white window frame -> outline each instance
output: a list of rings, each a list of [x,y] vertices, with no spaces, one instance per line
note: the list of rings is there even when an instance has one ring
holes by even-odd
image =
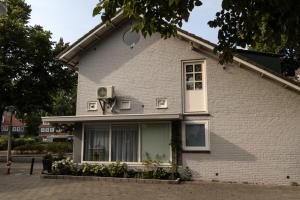
[[[84,147],[85,131],[85,126],[89,125],[93,125],[95,123],[84,123],[82,124],[81,149],[81,163],[98,164],[106,164],[115,163],[115,161],[111,161],[111,145],[112,131],[112,127],[113,125],[130,124],[136,124],[138,127],[138,151],[137,153],[138,157],[137,162],[123,162],[121,163],[125,163],[130,166],[142,166],[143,164],[141,158],[142,145],[141,144],[141,125],[144,124],[168,124],[169,126],[169,134],[170,140],[171,142],[172,132],[172,123],[168,121],[163,122],[161,121],[153,121],[151,122],[120,122],[110,123],[108,124],[109,128],[109,160],[107,161],[84,161],[83,156],[84,158]],[[165,166],[168,167],[171,165],[172,161],[172,148],[170,144],[170,155],[169,162],[164,163],[160,163],[161,166]],[[107,126],[107,123],[96,123],[99,124],[106,124]]]
[[[87,111],[97,111],[98,109],[98,105],[97,101],[90,101],[88,102],[87,103]],[[93,104],[94,108],[91,107]]]
[[[168,107],[168,105],[167,98],[156,98],[156,108],[159,109],[167,109]],[[164,104],[162,105],[161,106],[160,101],[164,101]]]
[[[121,100],[120,103],[120,110],[130,110],[131,108],[131,101],[129,100]]]
[[[209,125],[209,121],[207,120],[199,120],[195,121],[183,121],[182,124],[182,149],[185,151],[210,151],[210,136]],[[196,147],[186,146],[186,125],[188,124],[194,124],[199,125],[204,124],[205,128],[205,142],[206,146],[203,147],[201,146]]]

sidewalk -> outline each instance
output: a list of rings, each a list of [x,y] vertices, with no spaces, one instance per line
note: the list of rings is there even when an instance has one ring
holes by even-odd
[[[216,183],[206,182],[194,184],[181,184],[177,185],[159,184],[131,183],[100,182],[90,181],[41,179],[38,175],[29,176],[27,175],[0,175],[0,200],[41,200],[96,200],[94,199],[109,200],[117,199],[126,200],[211,200],[294,200],[298,200],[300,196],[300,187],[281,187],[254,185]]]
[[[12,175],[25,175],[30,173],[30,171],[31,163],[17,163],[13,162],[11,166],[11,170],[10,170]],[[39,175],[41,173],[42,169],[42,163],[38,162],[35,162],[34,165],[33,170],[33,174]],[[5,175],[6,175],[7,171],[6,163],[4,162],[0,162],[0,176]]]

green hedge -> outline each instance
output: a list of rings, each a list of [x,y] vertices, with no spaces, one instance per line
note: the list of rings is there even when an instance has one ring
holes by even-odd
[[[7,150],[7,137],[0,137],[0,150]]]
[[[46,147],[46,151],[54,154],[59,154],[70,153],[74,150],[73,149],[72,143],[68,142],[55,142],[51,143],[46,143],[45,145]]]
[[[14,148],[14,150],[22,154],[27,153],[44,153],[46,148],[45,149],[45,145],[41,144],[26,144],[24,145],[18,146]]]
[[[172,168],[157,167],[151,170],[142,170],[128,169],[126,164],[118,162],[107,165],[100,164],[88,164],[86,163],[81,166],[75,163],[71,159],[67,159],[54,162],[52,166],[52,173],[58,175],[76,175],[91,176],[110,177],[131,178],[152,179],[156,179],[173,180],[179,177],[179,174],[176,172],[172,172]]]

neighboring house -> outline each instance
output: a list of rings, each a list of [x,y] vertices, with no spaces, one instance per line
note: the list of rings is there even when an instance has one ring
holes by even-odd
[[[39,127],[39,137],[41,137],[44,142],[62,141],[72,141],[73,136],[69,134],[65,133],[64,133],[62,129],[54,126],[47,122],[43,122]]]
[[[73,159],[79,163],[108,163],[118,161],[127,162],[129,166],[140,166],[143,160],[151,159],[160,160],[166,167],[171,160],[179,166],[189,166],[195,179],[280,184],[300,183],[300,85],[284,77],[265,64],[245,55],[238,52],[234,58],[234,63],[222,66],[218,62],[218,58],[213,52],[214,44],[180,29],[176,38],[162,39],[158,33],[144,39],[130,32],[130,23],[120,15],[113,19],[113,26],[100,24],[60,54],[58,58],[67,65],[78,69],[78,87],[76,116],[43,117],[43,121],[53,123],[75,123],[75,127]],[[170,146],[179,146],[176,151]]]
[[[12,134],[14,134],[22,136],[25,134],[26,128],[26,124],[21,121],[23,120],[20,120],[15,117],[13,117],[12,120]],[[11,125],[10,117],[6,116],[4,112],[4,115],[2,116],[1,125],[1,129],[0,136],[3,135],[8,135],[9,128]]]

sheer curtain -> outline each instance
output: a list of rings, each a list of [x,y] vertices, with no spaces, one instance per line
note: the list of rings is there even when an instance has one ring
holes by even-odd
[[[111,157],[112,161],[137,162],[138,142],[138,129],[137,125],[115,125],[113,126],[112,127],[112,147],[111,151],[112,153]]]
[[[99,125],[97,126],[86,126],[85,131],[84,159],[86,161],[108,161],[109,159],[109,126],[107,125]]]

